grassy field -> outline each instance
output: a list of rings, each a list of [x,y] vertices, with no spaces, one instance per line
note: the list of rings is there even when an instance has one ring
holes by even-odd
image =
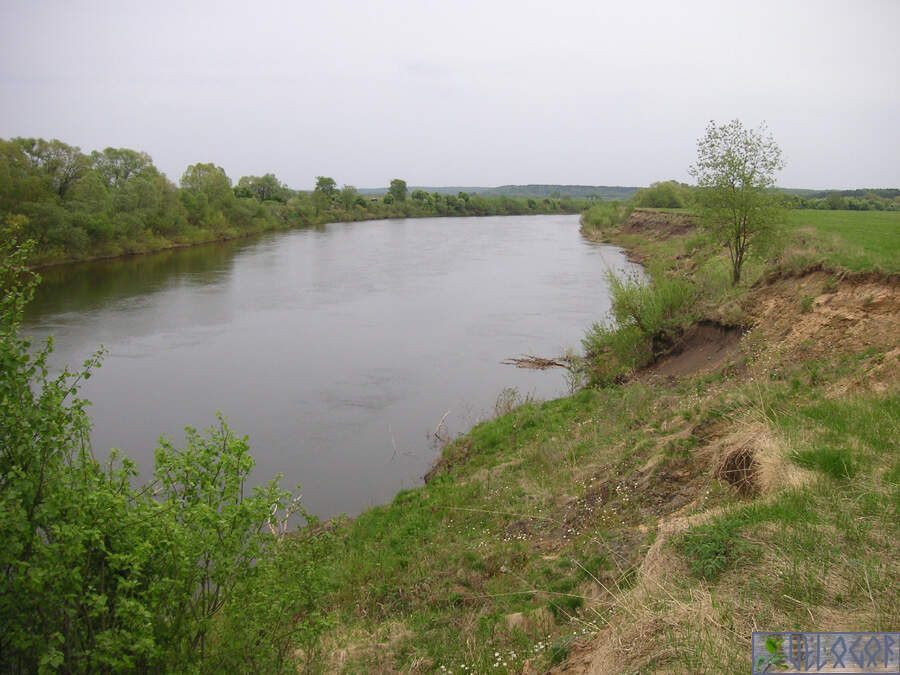
[[[696,230],[630,232],[612,225],[590,235],[626,245],[650,266],[653,278],[689,280],[692,300],[664,323],[673,332],[689,334],[698,321],[741,326],[722,355],[708,342],[689,343],[647,370],[550,402],[521,401],[508,394],[498,401],[498,415],[448,445],[428,485],[398,494],[393,502],[333,525],[327,589],[321,609],[332,619],[314,667],[324,672],[544,672],[564,663],[570,672],[745,672],[752,630],[895,630],[900,624],[900,444],[900,352],[896,279],[842,279],[829,270],[752,285],[786,260],[754,260],[741,287],[732,288],[721,252]],[[854,271],[896,271],[900,214],[802,211],[790,216],[799,236],[787,254]],[[703,362],[674,377],[665,369],[693,355]]]
[[[789,213],[788,223],[800,236],[808,235],[814,248],[821,252],[827,264],[856,271],[877,270],[888,273],[900,273],[900,212],[858,211],[794,210]]]

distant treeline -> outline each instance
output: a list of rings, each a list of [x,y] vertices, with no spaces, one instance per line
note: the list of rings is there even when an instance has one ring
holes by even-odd
[[[800,194],[792,194],[792,190],[785,190],[789,195],[791,206],[795,208],[842,210],[873,210],[900,211],[900,189],[855,189],[853,190],[804,192]]]
[[[837,191],[822,191],[778,189],[784,196],[787,207],[799,209],[866,210],[900,211],[900,189],[864,189]],[[632,206],[646,208],[690,208],[694,203],[694,186],[676,181],[655,182],[650,187],[637,190],[631,200]]]
[[[600,200],[626,200],[632,197],[639,187],[544,184],[529,184],[527,185],[506,185],[495,187],[455,187],[451,186],[435,187],[413,187],[409,189],[420,189],[431,193],[436,192],[443,195],[450,194],[456,194],[461,191],[491,197],[553,198],[558,199],[567,197],[575,199]],[[366,188],[359,191],[364,194],[384,194],[386,188]]]
[[[348,184],[340,188],[332,177],[318,176],[314,191],[292,190],[270,173],[263,176],[242,176],[235,185],[222,168],[207,162],[188,166],[178,187],[155,167],[149,154],[125,148],[109,148],[87,154],[59,140],[15,138],[0,141],[0,238],[33,239],[36,243],[34,264],[117,256],[239,237],[262,231],[321,225],[330,222],[409,217],[507,215],[579,212],[586,204],[569,196],[540,198],[490,197],[460,191],[454,195],[407,188],[405,181],[395,178],[385,195],[364,195]]]

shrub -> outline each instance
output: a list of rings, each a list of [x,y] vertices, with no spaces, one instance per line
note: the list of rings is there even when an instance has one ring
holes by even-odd
[[[691,187],[674,181],[654,182],[650,187],[638,190],[632,199],[635,206],[645,208],[684,208],[690,205],[692,201]]]
[[[624,205],[616,201],[594,203],[590,208],[583,212],[581,217],[582,227],[586,229],[600,231],[624,222],[630,214],[632,210],[631,205]]]
[[[246,440],[233,436],[223,418],[205,437],[190,429],[183,450],[164,440],[157,454],[155,482],[144,488],[131,487],[137,473],[135,463],[114,453],[105,466],[92,457],[89,441],[90,422],[84,410],[88,402],[78,397],[79,386],[101,362],[99,351],[76,373],[49,374],[50,339],[36,350],[17,331],[38,279],[24,267],[32,245],[17,247],[11,236],[0,247],[0,542],[0,672],[133,672],[182,672],[204,669],[225,643],[208,639],[218,618],[239,616],[251,627],[275,620],[249,599],[261,593],[256,583],[270,581],[290,550],[264,527],[290,504],[287,494],[273,482],[247,496],[243,485],[253,466]],[[288,585],[294,606],[286,622],[289,629],[295,616],[311,617],[307,601],[320,585],[312,584],[308,592]],[[247,644],[245,651],[260,655],[283,646],[277,640]],[[314,636],[318,619],[309,619],[303,636]]]
[[[603,323],[595,323],[582,341],[589,367],[591,384],[603,384],[619,379],[629,372],[649,364],[660,351],[671,345],[689,318],[688,313],[694,298],[694,288],[686,279],[669,277],[659,273],[657,281],[646,283],[633,276],[622,280],[611,273],[608,277],[612,304],[611,319]]]

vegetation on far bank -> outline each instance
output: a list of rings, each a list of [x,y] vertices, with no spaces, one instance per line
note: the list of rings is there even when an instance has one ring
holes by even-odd
[[[351,185],[338,186],[334,178],[319,176],[314,191],[305,192],[288,188],[272,174],[241,177],[235,185],[222,168],[208,162],[188,166],[177,187],[154,166],[148,154],[125,148],[108,148],[88,154],[59,140],[13,138],[0,141],[0,236],[35,241],[31,265],[127,255],[244,236],[268,230],[316,226],[331,222],[404,217],[514,215],[579,212],[586,201],[567,196],[537,197],[486,196],[462,192],[450,195],[416,189],[409,193],[405,182],[397,178],[383,195],[362,195]]]

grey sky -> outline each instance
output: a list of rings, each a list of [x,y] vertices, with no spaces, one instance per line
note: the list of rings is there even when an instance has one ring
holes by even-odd
[[[443,0],[279,2],[184,1],[172,2],[0,0],[0,136],[53,136],[87,150],[113,146],[149,151],[158,167],[177,182],[188,163],[213,161],[232,177],[273,172],[292,187],[310,188],[318,174],[361,187],[385,186],[393,177],[424,185],[494,185],[515,183],[644,184],[669,177],[689,181],[687,170],[707,121],[739,118],[750,127],[765,119],[787,159],[778,183],[794,187],[895,187],[900,181],[900,1],[621,1],[552,2]]]

